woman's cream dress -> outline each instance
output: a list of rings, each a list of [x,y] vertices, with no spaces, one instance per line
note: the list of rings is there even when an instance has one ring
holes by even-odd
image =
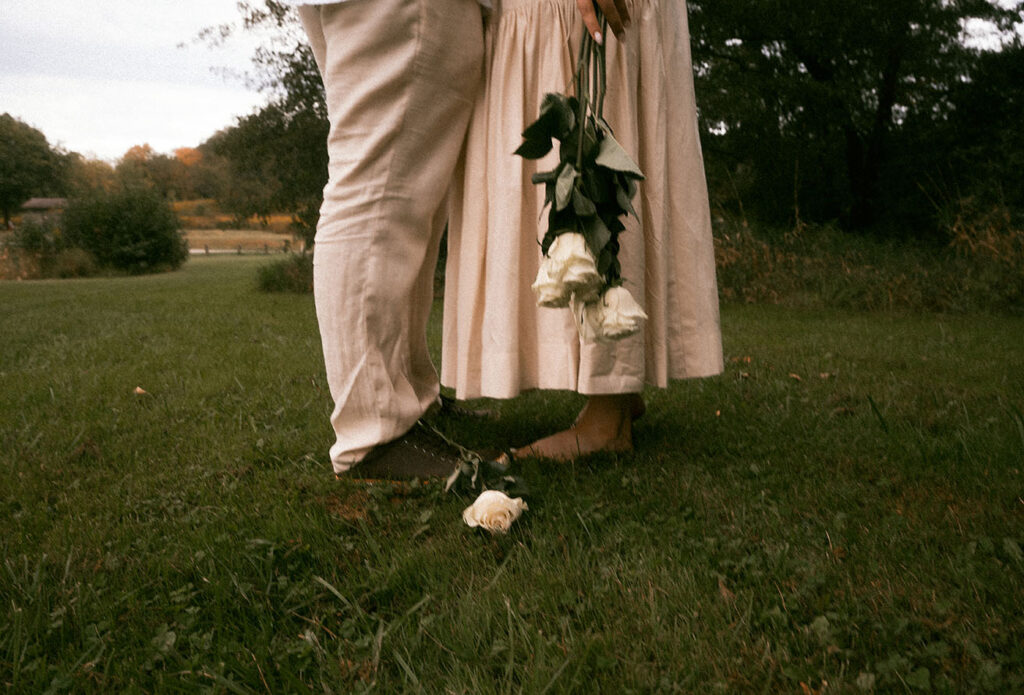
[[[557,161],[557,149],[540,161],[528,161],[512,154],[521,142],[522,129],[537,118],[542,98],[548,92],[570,93],[582,26],[574,0],[502,0],[489,20],[487,78],[470,123],[465,160],[457,173],[452,195],[444,311],[442,383],[455,389],[457,398],[510,398],[527,389],[569,389],[588,395],[639,392],[646,383],[664,387],[670,379],[709,376],[720,372],[723,366],[713,245],[704,169],[698,134],[686,12],[684,0],[633,0],[628,3],[632,21],[621,44],[613,35],[606,38],[608,86],[604,113],[618,140],[646,174],[634,204],[640,219],[629,218],[620,239],[620,258],[626,285],[650,316],[641,334],[614,343],[582,343],[569,309],[538,308],[531,287],[541,260],[540,243],[546,228],[542,187],[530,183],[533,172],[551,170]]]

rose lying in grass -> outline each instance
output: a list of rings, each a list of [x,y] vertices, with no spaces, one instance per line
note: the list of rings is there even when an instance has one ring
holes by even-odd
[[[463,517],[465,523],[471,527],[480,527],[492,533],[506,533],[523,511],[528,509],[526,502],[521,498],[510,498],[505,493],[495,490],[486,490],[479,495],[475,502],[464,510]]]

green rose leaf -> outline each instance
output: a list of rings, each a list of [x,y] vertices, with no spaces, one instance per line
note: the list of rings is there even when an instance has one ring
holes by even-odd
[[[595,258],[600,259],[602,253],[612,236],[611,232],[600,217],[596,215],[582,220],[583,232],[584,236],[591,251]]]
[[[548,220],[548,226],[549,230],[565,230],[578,231],[580,219],[571,208],[567,208],[559,210],[556,206],[552,205],[549,211]]]
[[[560,139],[575,127],[576,116],[566,96],[560,94],[548,93],[543,99],[538,119],[524,130],[522,135],[525,140],[549,140],[554,137]]]
[[[597,211],[595,204],[576,187],[572,192],[572,198],[573,208],[576,214],[582,217],[595,215]]]
[[[624,174],[619,175],[620,182],[626,189],[629,198],[631,199],[635,197],[638,188],[636,180]]]
[[[580,129],[577,128],[569,133],[561,141],[559,149],[559,156],[562,161],[575,162],[578,153],[579,145]],[[583,159],[584,163],[593,161],[598,144],[597,133],[592,123],[587,118],[583,132]]]
[[[525,140],[513,153],[529,160],[539,159],[551,151],[553,146],[551,138],[533,139]]]
[[[605,132],[605,136],[598,145],[598,153],[595,161],[598,165],[611,170],[620,172],[624,175],[643,180],[643,174],[637,165],[610,133]]]
[[[619,218],[619,215],[614,213],[603,217],[603,221],[609,231],[615,236],[619,233],[625,230],[625,226]]]
[[[598,205],[602,204],[606,199],[605,192],[608,186],[608,182],[603,174],[604,170],[593,167],[585,167],[583,172],[581,172],[581,189],[584,194]]]
[[[556,183],[559,175],[562,170],[563,165],[560,163],[555,169],[545,172],[539,172],[532,175],[531,179],[534,184],[543,184],[545,187],[545,197],[544,208],[553,203],[555,199],[555,193]]]
[[[564,210],[570,201],[578,173],[572,164],[566,163],[558,177],[556,185],[555,200],[556,210]]]
[[[638,219],[638,216],[632,204],[628,191],[620,187],[616,187],[616,196],[617,202],[621,209],[633,215],[633,217]]]

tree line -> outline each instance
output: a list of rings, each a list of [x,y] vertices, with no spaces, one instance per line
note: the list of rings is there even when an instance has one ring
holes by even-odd
[[[935,231],[944,207],[964,196],[984,196],[1004,201],[1019,211],[1023,202],[1019,162],[1024,145],[1019,124],[1024,122],[1024,54],[1020,38],[1021,3],[983,0],[765,0],[689,0],[697,89],[711,181],[719,203],[735,210],[741,203],[761,218],[777,223],[838,220],[846,229],[878,229],[890,235],[929,234]],[[965,27],[988,26],[992,33],[991,45],[983,49],[965,42]]]
[[[833,223],[848,231],[947,241],[950,217],[971,209],[983,214],[994,207],[1018,222],[1024,206],[1024,128],[1023,0],[688,0],[689,23],[700,124],[713,207],[719,217],[732,216],[772,226]],[[268,106],[217,136],[216,148],[229,161],[236,181],[250,177],[274,182],[263,194],[267,204],[282,206],[313,220],[326,174],[326,111],[318,72],[289,7],[273,0],[239,4],[243,27],[268,30],[278,39],[254,56],[259,82],[269,95]],[[969,40],[971,27],[987,28],[990,38],[985,46]]]
[[[777,226],[835,222],[848,231],[869,230],[892,237],[943,238],[945,221],[969,204],[998,207],[1017,220],[1024,205],[1024,46],[1019,35],[1024,16],[1019,0],[689,0],[690,32],[701,129],[710,191],[715,214]],[[195,147],[161,155],[145,145],[132,148],[114,166],[39,146],[46,138],[9,116],[0,117],[0,197],[5,219],[25,197],[92,187],[144,185],[168,198],[213,198],[239,218],[291,212],[298,230],[311,237],[327,172],[324,142],[328,127],[320,77],[291,7],[274,0],[239,3],[241,30],[261,30],[272,38],[253,56],[256,83],[267,95],[267,104]],[[988,26],[992,37],[988,46],[977,46],[966,40],[966,27]],[[217,42],[240,27],[211,27],[203,37]],[[13,161],[26,162],[19,172],[13,172]]]

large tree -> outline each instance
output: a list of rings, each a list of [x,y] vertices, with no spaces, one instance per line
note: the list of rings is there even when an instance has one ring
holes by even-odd
[[[259,2],[240,2],[241,29],[264,34],[266,40],[253,57],[255,73],[249,77],[253,84],[268,95],[268,104],[255,113],[239,119],[237,124],[214,135],[199,149],[227,162],[229,173],[226,184],[218,197],[227,208],[241,216],[266,216],[273,212],[288,212],[292,214],[295,227],[311,244],[323,188],[327,179],[327,156],[325,144],[328,127],[323,86],[312,54],[293,7],[275,0]],[[224,40],[240,28],[232,24],[206,29],[200,38],[215,42]]]
[[[9,227],[11,214],[32,196],[54,195],[63,191],[67,157],[60,151],[51,147],[43,133],[5,112],[0,117],[0,209],[2,209],[4,228]]]
[[[782,219],[801,207],[808,215],[822,219],[839,216],[850,226],[866,226],[878,221],[879,182],[890,151],[891,138],[907,120],[939,122],[949,116],[951,91],[970,76],[980,52],[964,45],[964,25],[969,21],[986,21],[1005,33],[1021,18],[1020,1],[1001,3],[977,0],[689,0],[694,55],[698,78],[698,98],[712,161],[746,180],[744,189],[769,216]]]

